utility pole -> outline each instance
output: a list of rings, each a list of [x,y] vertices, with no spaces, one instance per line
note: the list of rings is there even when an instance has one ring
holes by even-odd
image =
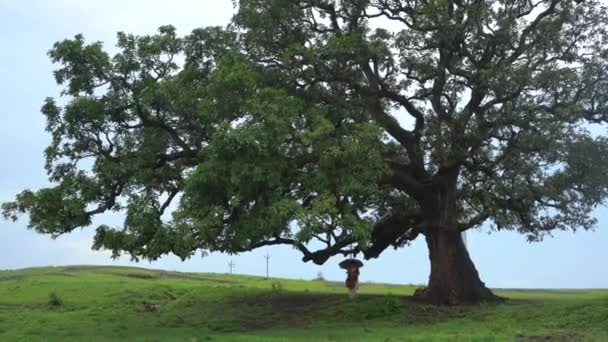
[[[267,252],[264,256],[264,257],[266,260],[266,279],[269,279],[269,262],[270,256]]]
[[[232,274],[233,270],[233,269],[235,266],[234,262],[231,259],[228,264],[230,274]]]

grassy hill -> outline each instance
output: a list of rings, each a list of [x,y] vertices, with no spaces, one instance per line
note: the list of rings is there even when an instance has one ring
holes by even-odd
[[[501,290],[498,294],[511,298],[507,303],[460,307],[434,307],[413,302],[409,296],[414,292],[412,287],[376,284],[362,284],[359,298],[349,300],[341,283],[317,281],[305,281],[211,274],[184,273],[117,267],[72,266],[67,267],[34,268],[15,271],[0,271],[0,341],[274,341],[579,341],[608,341],[608,290],[569,290],[551,291]]]

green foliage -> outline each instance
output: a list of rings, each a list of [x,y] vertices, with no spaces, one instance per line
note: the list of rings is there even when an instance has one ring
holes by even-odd
[[[63,299],[55,292],[50,292],[49,295],[48,299],[48,303],[49,307],[54,308],[59,307],[63,305]]]
[[[276,281],[276,280],[272,282],[271,287],[273,293],[277,294],[282,292],[283,290],[283,285],[280,281]]]
[[[390,1],[239,0],[233,23],[226,28],[205,27],[180,38],[172,26],[163,26],[153,35],[117,34],[117,54],[110,56],[99,42],[87,43],[82,35],[56,43],[48,54],[58,68],[54,73],[66,101],[61,107],[52,97],[45,100],[42,109],[52,141],[45,151],[45,168],[52,185],[36,191],[25,190],[1,207],[5,217],[14,220],[27,213],[30,228],[55,237],[92,224],[94,216],[111,210],[126,215],[122,227],[97,226],[93,247],[152,261],[169,252],[185,260],[197,251],[237,253],[268,245],[289,244],[302,251],[305,259],[321,264],[334,255],[358,252],[374,257],[389,246],[402,247],[431,226],[465,230],[488,222],[496,229],[516,230],[538,241],[555,229],[593,229],[593,209],[608,198],[608,139],[589,132],[588,127],[603,127],[608,119],[607,9],[598,1],[555,0],[550,2],[502,1],[430,1],[413,4]],[[325,247],[318,251],[308,250],[316,239]]]

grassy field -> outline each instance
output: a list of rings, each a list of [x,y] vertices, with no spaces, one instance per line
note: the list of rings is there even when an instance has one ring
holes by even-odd
[[[169,272],[132,268],[73,266],[72,267],[40,268],[0,272],[0,341],[273,341],[608,341],[608,290],[568,290],[554,291],[502,290],[496,292],[511,299],[507,303],[460,307],[434,307],[411,301],[412,287],[376,284],[363,284],[359,298],[349,300],[341,284],[332,282],[273,279],[267,280],[255,277]]]

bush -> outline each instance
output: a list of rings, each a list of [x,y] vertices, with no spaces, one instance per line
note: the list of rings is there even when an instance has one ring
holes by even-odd
[[[63,305],[63,300],[56,292],[53,292],[49,293],[48,305],[51,307],[59,307]]]
[[[279,281],[273,281],[271,285],[272,287],[272,291],[276,293],[279,293],[283,291],[283,286],[281,282]]]
[[[386,305],[384,309],[385,313],[389,314],[398,312],[401,308],[401,304],[399,300],[395,297],[391,295],[389,295],[386,300]]]

